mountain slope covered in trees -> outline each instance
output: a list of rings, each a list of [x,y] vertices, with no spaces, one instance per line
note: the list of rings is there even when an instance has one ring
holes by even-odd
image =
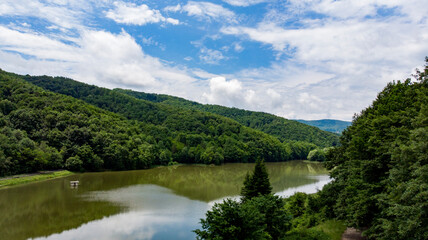
[[[282,142],[287,141],[287,142],[298,141],[312,143],[320,147],[327,147],[338,144],[338,136],[334,134],[295,121],[289,120],[269,114],[260,112],[255,112],[215,105],[204,105],[179,98],[166,95],[149,94],[145,93],[119,89],[111,90],[78,82],[67,78],[42,76],[28,76],[21,76],[26,80],[36,85],[51,91],[71,96],[107,110],[118,113],[130,119],[157,124],[164,124],[173,119],[182,118],[183,115],[190,120],[192,114],[212,113],[233,119],[243,125],[266,133],[276,137]]]
[[[262,112],[257,112],[227,107],[216,105],[202,104],[180,98],[167,95],[157,94],[150,94],[146,93],[120,89],[116,89],[114,90],[137,98],[172,106],[188,109],[204,111],[224,116],[235,120],[245,126],[265,132],[276,137],[282,141],[303,141],[312,143],[320,147],[329,147],[338,143],[338,136],[329,132],[323,131],[317,128],[306,125],[293,120],[286,119],[270,114]]]
[[[329,207],[328,212],[332,212],[337,218],[346,220],[349,225],[360,228],[369,228],[365,233],[371,239],[428,239],[428,69],[428,57],[424,71],[417,74],[415,82],[408,79],[403,82],[399,81],[390,83],[378,95],[373,104],[355,117],[351,126],[344,131],[341,137],[341,146],[334,148],[328,155],[327,165],[331,171],[332,182],[324,187],[322,191]]]
[[[351,125],[351,122],[338,120],[330,119],[322,119],[320,120],[296,120],[296,121],[322,129],[322,130],[340,134],[346,128]]]
[[[72,87],[67,90],[86,101],[45,90],[23,80],[22,76],[0,71],[0,175],[6,175],[48,169],[66,168],[72,170],[98,171],[104,169],[118,170],[148,168],[154,165],[163,165],[175,162],[217,164],[228,162],[250,162],[260,158],[270,161],[281,161],[306,158],[307,152],[317,146],[309,143],[281,143],[278,139],[267,134],[241,125],[235,121],[218,115],[198,111],[174,108],[170,106],[161,106],[106,89],[85,85],[84,88]],[[70,79],[69,83],[76,83]]]

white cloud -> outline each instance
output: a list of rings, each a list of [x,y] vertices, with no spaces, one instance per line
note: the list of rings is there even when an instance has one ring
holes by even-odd
[[[355,0],[343,0],[339,1],[331,0],[307,0],[303,1],[299,0],[289,0],[289,5],[287,6],[290,11],[296,11],[301,12],[312,11],[332,17],[343,19],[350,18],[364,18],[368,16],[376,17],[379,9],[387,9],[401,13],[408,19],[410,19],[414,22],[419,22],[424,19],[426,20],[426,6],[428,3],[426,0],[367,0],[353,1]]]
[[[210,49],[204,47],[200,49],[200,53],[199,57],[202,62],[209,64],[218,64],[221,60],[226,59],[225,55],[224,57],[221,51]]]
[[[235,51],[237,52],[241,52],[245,49],[244,48],[240,43],[234,43],[233,46]]]
[[[181,10],[182,8],[183,7],[179,4],[175,5],[177,6],[168,6],[164,8],[164,11],[177,12]]]
[[[19,73],[41,75],[41,74],[66,76],[81,81],[110,88],[122,87],[153,92],[158,92],[195,98],[195,85],[197,80],[191,72],[184,68],[172,67],[155,58],[144,53],[141,48],[129,34],[124,31],[118,34],[113,34],[108,32],[88,30],[82,32],[80,37],[74,39],[73,45],[68,45],[43,35],[31,33],[23,33],[0,26],[0,64],[5,70]]]
[[[144,25],[149,23],[153,23],[166,22],[175,25],[179,24],[179,20],[171,18],[166,18],[161,14],[159,10],[154,9],[150,9],[147,5],[143,4],[138,6],[133,3],[117,2],[113,2],[116,8],[110,10],[106,12],[106,17],[112,19],[118,23],[122,23],[130,25]]]
[[[231,5],[235,6],[246,7],[252,5],[258,4],[260,3],[270,1],[268,0],[222,0],[225,2]]]
[[[290,1],[289,8],[297,14],[294,20],[299,22],[300,26],[285,27],[281,21],[290,21],[290,18],[280,16],[271,18],[278,20],[273,22],[266,19],[254,27],[232,26],[222,28],[221,33],[238,36],[243,40],[253,40],[272,47],[273,51],[280,56],[284,54],[288,56],[286,61],[277,62],[266,68],[246,69],[231,76],[252,85],[251,89],[256,89],[269,87],[279,92],[284,103],[281,107],[270,102],[266,105],[270,112],[291,118],[306,118],[311,119],[331,117],[350,120],[353,114],[368,106],[388,81],[406,78],[414,67],[419,65],[428,51],[428,26],[427,21],[428,11],[420,2],[428,3],[428,1],[413,2],[395,1],[300,1]],[[377,11],[381,8],[392,8],[396,16],[378,16]],[[318,19],[310,19],[303,17],[308,11],[314,11],[326,15]],[[286,14],[275,10],[269,14]]]
[[[0,4],[0,16],[31,16],[47,20],[53,24],[65,29],[80,28],[82,23],[85,19],[87,13],[92,11],[92,5],[83,0],[69,1],[62,2],[61,4],[55,1],[24,0],[3,0]]]
[[[169,6],[163,9],[166,11],[178,12],[178,11],[182,12],[186,12],[188,16],[194,16],[202,19],[220,21],[225,21],[228,23],[236,23],[236,18],[235,13],[230,10],[225,8],[220,5],[208,2],[201,2],[189,1],[187,4],[182,6],[179,4],[175,6]]]
[[[209,80],[209,84],[210,90],[208,93],[206,91],[203,95],[209,103],[213,103],[218,104],[229,106],[235,106],[244,104],[251,100],[253,95],[254,95],[253,91],[249,90],[244,90],[241,82],[236,79],[231,79],[233,80],[228,81],[223,77],[214,77]]]

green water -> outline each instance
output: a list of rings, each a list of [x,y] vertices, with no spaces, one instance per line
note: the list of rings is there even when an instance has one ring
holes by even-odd
[[[164,167],[147,170],[116,172],[87,173],[6,189],[0,190],[0,239],[9,239],[45,238],[50,239],[195,239],[192,230],[199,228],[199,220],[212,205],[227,197],[237,198],[239,194],[245,174],[253,169],[254,164],[226,164],[221,166],[187,165]],[[274,192],[282,196],[287,196],[296,191],[314,192],[328,181],[327,173],[321,164],[298,161],[266,164]],[[70,188],[70,180],[80,180],[79,188]]]

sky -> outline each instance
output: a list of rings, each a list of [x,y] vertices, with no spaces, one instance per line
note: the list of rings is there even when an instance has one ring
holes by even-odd
[[[428,0],[211,0],[203,1],[149,0],[121,1],[99,0],[0,0],[0,69],[21,74],[63,76],[87,83],[109,88],[122,88],[140,91],[173,95],[199,102],[266,112],[291,119],[329,119],[352,120],[354,114],[369,106],[389,81],[406,79],[418,68],[422,68],[425,56],[428,56]]]

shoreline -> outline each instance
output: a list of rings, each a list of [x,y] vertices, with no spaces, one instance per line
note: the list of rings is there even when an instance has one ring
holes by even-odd
[[[42,171],[35,173],[22,174],[10,176],[2,178],[0,178],[0,189],[1,189],[18,186],[21,185],[35,182],[39,182],[47,180],[52,179],[69,176],[74,174],[76,174],[67,170],[55,170],[53,171]]]

